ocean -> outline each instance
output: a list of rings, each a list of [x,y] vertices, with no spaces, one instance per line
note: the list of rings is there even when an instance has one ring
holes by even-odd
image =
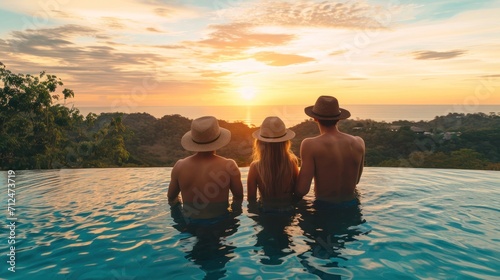
[[[232,122],[239,121],[243,122],[248,125],[260,126],[263,119],[268,116],[277,116],[281,118],[287,126],[292,126],[300,123],[310,118],[304,112],[305,105],[275,105],[271,106],[142,106],[120,107],[79,107],[80,112],[85,115],[91,112],[98,114],[105,112],[141,113],[145,112],[150,114],[157,118],[160,118],[166,115],[178,114],[186,117],[192,119],[208,115],[212,115],[220,119]],[[370,119],[376,121],[380,121],[391,122],[399,120],[418,121],[428,121],[433,119],[437,116],[447,115],[449,113],[476,113],[495,114],[500,115],[500,105],[452,105],[345,105],[341,106],[351,112],[351,119]]]

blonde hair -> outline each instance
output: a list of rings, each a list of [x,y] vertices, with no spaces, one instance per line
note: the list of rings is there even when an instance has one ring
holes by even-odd
[[[263,184],[259,189],[262,197],[267,198],[277,197],[280,194],[292,192],[292,188],[295,183],[295,171],[298,167],[298,160],[294,153],[291,150],[291,144],[290,140],[282,142],[277,142],[273,143],[265,142],[255,139],[253,151],[253,160],[256,164],[257,171]]]

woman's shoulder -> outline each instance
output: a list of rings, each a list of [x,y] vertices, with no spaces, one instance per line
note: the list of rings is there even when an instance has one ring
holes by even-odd
[[[253,169],[257,168],[258,162],[259,161],[252,161],[250,164],[249,169]]]

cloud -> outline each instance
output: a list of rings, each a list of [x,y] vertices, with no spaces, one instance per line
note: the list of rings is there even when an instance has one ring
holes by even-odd
[[[150,27],[146,28],[147,31],[157,33],[163,33],[163,31],[157,29],[152,27]]]
[[[436,60],[451,59],[460,56],[461,56],[468,52],[465,50],[454,50],[452,51],[445,51],[441,52],[437,51],[415,51],[410,54],[412,54],[414,59],[419,60]]]
[[[483,78],[500,78],[500,74],[493,74],[489,75],[483,75],[479,77]]]
[[[207,47],[212,48],[214,52],[207,55],[205,51],[205,58],[213,59],[217,59],[223,56],[228,56],[232,59],[238,58],[236,59],[242,58],[242,53],[246,50],[257,47],[268,47],[284,45],[290,42],[296,38],[296,36],[291,34],[267,33],[253,31],[254,25],[247,23],[233,23],[231,24],[213,25],[209,27],[212,31],[208,34],[208,38],[193,42],[183,42],[186,45],[197,47]]]
[[[155,14],[162,17],[170,17],[176,13],[175,9],[162,7],[158,7],[160,8],[155,8],[154,11]]]
[[[329,56],[336,56],[344,54],[350,51],[346,50],[336,50],[338,51],[334,51],[330,53],[329,52]]]
[[[82,37],[101,35],[99,30],[87,27],[75,25],[66,25],[61,27],[11,32],[11,37],[0,42],[8,47],[0,49],[0,55],[6,65],[27,73],[44,70],[52,74],[69,76],[69,80],[83,88],[96,90],[105,88],[110,92],[116,92],[129,88],[134,82],[139,84],[144,77],[151,76],[152,66],[157,61],[168,61],[168,59],[153,53],[141,52],[127,52],[119,49],[112,45],[100,45],[92,42],[87,45],[75,44],[74,41]],[[99,37],[107,37],[103,35]]]
[[[305,62],[315,61],[315,59],[308,57],[298,55],[290,54],[283,54],[272,52],[258,52],[253,56],[256,60],[272,66],[286,66],[294,64],[307,63]]]
[[[229,23],[208,26],[209,32],[203,40],[184,42],[187,47],[203,47],[201,57],[210,60],[235,60],[248,58],[247,50],[258,48],[266,48],[265,51],[272,51],[271,47],[289,45],[294,41],[300,39],[300,32],[289,27],[312,27],[346,29],[384,29],[383,24],[375,19],[381,12],[383,8],[357,1],[344,3],[333,1],[325,1],[321,2],[305,0],[301,1],[275,1],[259,0],[252,2],[239,2],[224,9],[216,11],[223,14]],[[268,54],[261,54],[255,58],[261,61],[266,60],[268,65],[288,65],[312,60],[299,57],[279,57],[275,54],[275,59],[268,60]],[[345,52],[341,50],[330,55],[339,55]],[[207,51],[207,48],[211,48],[213,52]]]
[[[309,71],[298,73],[301,74],[311,74],[325,71],[323,70],[312,70],[314,71]]]
[[[112,29],[123,30],[127,28],[127,22],[126,20],[114,17],[101,17],[100,20],[103,24],[105,26]]]
[[[33,29],[28,29],[25,31],[13,31],[12,33],[13,37],[18,38],[26,38],[35,34],[48,37],[48,38],[65,37],[65,38],[75,36],[94,36],[98,31],[97,29],[79,25],[71,24],[67,24],[69,25],[65,25],[53,28],[47,28],[35,30]]]
[[[220,49],[235,49],[239,50],[246,49],[253,47],[260,47],[281,45],[293,40],[296,36],[289,34],[283,34],[261,33],[253,32],[251,28],[255,26],[247,23],[233,23],[235,24],[215,25],[209,27],[214,31],[209,34],[209,38],[204,40],[199,41],[199,43],[205,45]]]
[[[181,45],[154,45],[156,46],[152,46],[152,47],[164,49],[185,49],[188,47]]]
[[[232,74],[231,72],[214,71],[212,70],[204,70],[206,71],[201,71],[201,76],[204,77],[214,78],[223,77]]]
[[[66,25],[58,27],[11,32],[7,38],[0,39],[0,58],[7,68],[15,72],[35,74],[40,71],[46,71],[50,74],[54,74],[63,79],[66,86],[74,90],[78,100],[85,102],[99,102],[103,104],[128,105],[128,102],[154,104],[163,103],[175,99],[179,99],[181,103],[186,103],[196,95],[198,101],[207,96],[216,96],[221,93],[221,88],[229,86],[222,78],[232,73],[227,72],[206,70],[201,66],[201,70],[196,70],[188,59],[176,56],[173,52],[193,51],[180,44],[176,45],[140,45],[136,46],[127,44],[113,42],[114,37],[106,36],[105,30],[77,25]],[[145,98],[138,101],[132,100],[130,96],[138,87],[141,94],[145,88]],[[109,37],[106,41],[96,40],[100,37]],[[115,104],[116,99],[121,103]],[[187,71],[191,75],[184,75]],[[148,88],[153,84],[155,88]]]
[[[381,29],[385,28],[384,23],[378,18],[381,14],[394,13],[394,11],[390,11],[379,6],[370,5],[359,1],[344,2],[330,1],[324,1],[320,2],[314,1],[262,1],[264,0],[246,6],[244,5],[234,9],[227,9],[224,14],[236,22],[245,22],[260,25],[269,25],[293,27],[313,27],[330,28],[353,29]]]

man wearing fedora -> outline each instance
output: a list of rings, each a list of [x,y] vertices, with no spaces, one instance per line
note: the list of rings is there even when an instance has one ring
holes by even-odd
[[[244,198],[240,172],[235,161],[216,155],[215,151],[229,143],[232,135],[228,129],[220,128],[216,117],[207,116],[192,120],[191,130],[182,137],[181,144],[185,149],[197,153],[193,155],[177,161],[171,172],[171,179],[168,191],[168,198],[170,203],[177,203],[179,193],[181,193],[183,213],[188,222],[203,219],[216,219],[224,216],[228,213],[229,203],[229,190],[233,196],[233,201],[240,201]]]
[[[337,98],[330,96],[320,96],[317,100],[314,106],[305,107],[305,113],[314,119],[318,124],[320,132],[319,136],[304,139],[301,144],[300,153],[302,162],[295,191],[296,196],[302,197],[309,192],[312,179],[314,178],[315,195],[317,200],[329,202],[346,202],[356,199],[356,186],[360,179],[363,169],[364,164],[365,146],[363,139],[359,137],[340,132],[337,126],[339,120],[350,118],[350,111],[340,108]]]

